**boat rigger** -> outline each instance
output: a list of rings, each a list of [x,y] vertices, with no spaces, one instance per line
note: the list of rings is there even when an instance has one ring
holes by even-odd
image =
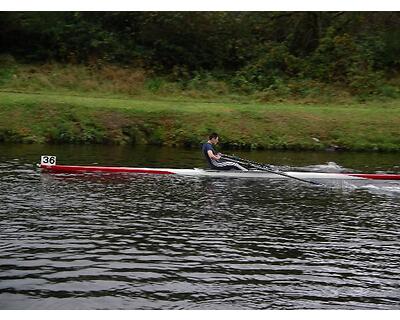
[[[281,171],[275,173],[271,171],[255,170],[244,171],[234,170],[230,171],[208,170],[196,168],[192,169],[155,168],[116,167],[108,166],[86,166],[64,165],[57,165],[54,156],[42,156],[42,160],[39,166],[44,172],[59,173],[127,173],[146,174],[169,175],[199,176],[222,177],[249,178],[284,179],[293,178],[315,180],[323,179],[344,180],[400,180],[400,174],[355,173],[335,173],[313,172],[297,172],[285,171],[283,176]]]

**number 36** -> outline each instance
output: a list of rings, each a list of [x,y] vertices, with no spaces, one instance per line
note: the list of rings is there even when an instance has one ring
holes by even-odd
[[[41,164],[50,165],[55,165],[56,163],[56,157],[54,156],[41,156]]]

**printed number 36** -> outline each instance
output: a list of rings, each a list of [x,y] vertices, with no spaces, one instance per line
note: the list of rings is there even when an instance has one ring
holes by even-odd
[[[54,156],[42,156],[41,162],[42,164],[53,165],[56,163],[56,157]]]

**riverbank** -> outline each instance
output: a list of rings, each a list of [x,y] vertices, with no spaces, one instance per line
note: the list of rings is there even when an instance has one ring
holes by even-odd
[[[140,144],[195,147],[205,139],[209,132],[216,131],[220,133],[223,146],[233,148],[307,150],[323,150],[327,148],[360,151],[400,151],[400,104],[398,100],[389,100],[381,102],[338,104],[318,104],[205,102],[159,99],[155,100],[134,98],[102,98],[65,94],[4,92],[0,93],[0,141],[21,143],[122,144]]]

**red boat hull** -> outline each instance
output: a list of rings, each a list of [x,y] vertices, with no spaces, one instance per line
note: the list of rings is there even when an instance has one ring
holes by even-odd
[[[150,169],[140,168],[118,167],[113,167],[91,166],[79,166],[57,165],[43,165],[44,164],[40,165],[41,170],[42,169],[49,172],[68,173],[73,173],[96,172],[120,173],[140,173],[163,174],[174,174],[176,173],[165,170]]]

